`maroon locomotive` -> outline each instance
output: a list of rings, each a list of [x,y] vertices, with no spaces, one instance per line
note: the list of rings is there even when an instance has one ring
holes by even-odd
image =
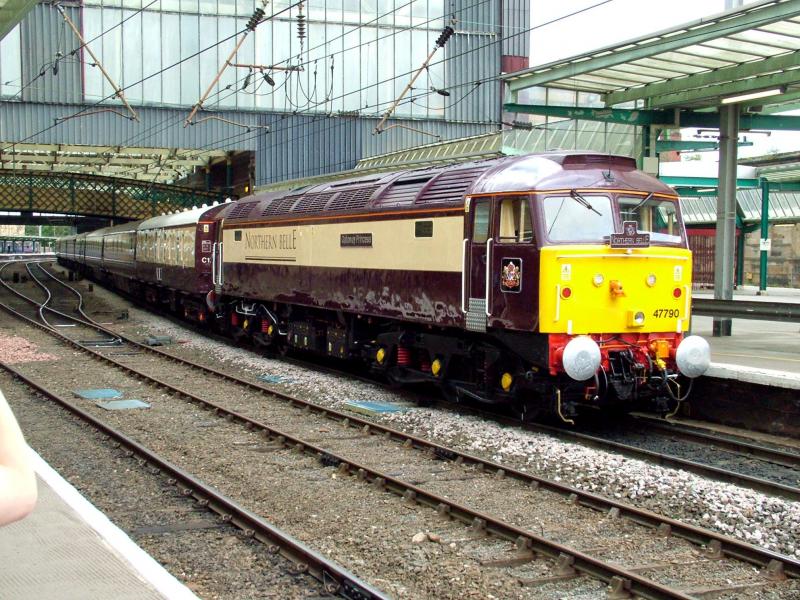
[[[695,378],[709,365],[706,341],[686,334],[690,322],[691,260],[677,196],[670,188],[636,169],[632,158],[584,153],[557,153],[514,157],[341,180],[283,192],[261,194],[195,214],[180,226],[151,219],[134,226],[136,275],[125,274],[113,263],[103,263],[102,271],[131,280],[127,287],[154,300],[169,301],[176,310],[266,348],[292,348],[361,362],[398,383],[432,382],[454,397],[509,403],[525,414],[545,407],[566,417],[582,406],[600,408],[619,402],[631,407],[650,398],[669,408],[687,395],[684,375]],[[192,237],[177,241],[168,231],[181,227]],[[174,243],[186,243],[195,254],[174,250]],[[85,258],[76,261],[97,272]],[[177,260],[170,270],[161,264]]]

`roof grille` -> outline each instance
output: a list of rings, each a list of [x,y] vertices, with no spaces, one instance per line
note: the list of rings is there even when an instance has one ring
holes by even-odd
[[[233,209],[231,211],[227,218],[232,219],[241,219],[247,217],[258,202],[259,201],[252,201],[248,202],[237,202]]]
[[[352,189],[342,191],[333,199],[328,210],[349,210],[362,208],[366,207],[371,197],[378,186],[365,187]]]
[[[474,182],[486,169],[481,168],[477,169],[463,169],[459,170],[442,172],[435,180],[420,199],[420,201],[427,202],[440,202],[457,201],[462,199],[464,195]]]
[[[292,212],[308,213],[313,212],[319,212],[323,210],[331,198],[334,194],[334,192],[320,192],[316,193],[312,193],[302,196],[292,210]]]
[[[261,215],[262,217],[267,216],[271,216],[285,214],[289,212],[299,196],[287,196],[273,200],[262,210]]]
[[[432,177],[430,176],[410,178],[404,181],[396,181],[380,199],[380,205],[390,205],[394,206],[412,204],[417,196]]]

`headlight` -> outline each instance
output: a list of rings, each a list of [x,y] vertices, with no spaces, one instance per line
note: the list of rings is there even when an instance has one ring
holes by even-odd
[[[565,347],[562,357],[562,362],[566,373],[573,379],[577,381],[583,381],[588,379],[594,375],[600,366],[601,358],[601,354],[600,349],[596,342],[587,336],[579,336],[572,339]]]
[[[638,325],[643,325],[645,320],[645,316],[643,312],[639,311],[634,314],[633,319],[634,323]]]
[[[656,283],[657,279],[655,274],[652,273],[647,276],[646,281],[647,285],[650,287],[654,287]]]
[[[695,378],[705,373],[710,364],[710,348],[708,342],[702,337],[695,335],[691,335],[682,340],[677,349],[675,358],[678,369],[684,375],[690,378]]]
[[[603,275],[598,273],[593,276],[593,283],[596,287],[600,287],[603,283],[604,281],[604,277]]]

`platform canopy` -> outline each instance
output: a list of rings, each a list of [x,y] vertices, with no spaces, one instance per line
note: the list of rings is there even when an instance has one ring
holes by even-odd
[[[719,174],[716,180],[715,299],[731,300],[734,281],[735,227],[742,208],[737,204],[737,143],[740,129],[771,129],[800,130],[800,116],[772,115],[800,107],[800,0],[765,0],[560,61],[503,75],[511,98],[504,106],[507,112],[624,123],[641,126],[646,143],[643,149],[642,166],[657,173],[658,130],[697,126],[719,130]],[[598,94],[601,105],[570,107],[520,104],[519,92],[539,87]],[[763,170],[761,225],[761,286],[765,286],[766,278],[769,194],[771,183],[784,166]],[[731,319],[714,319],[714,335],[730,335]]]
[[[26,14],[27,14],[39,0],[0,0],[0,40],[19,23]]]
[[[57,173],[79,173],[109,176],[149,181],[165,182],[178,180],[192,173],[198,167],[208,166],[216,160],[224,160],[227,155],[224,150],[198,150],[174,148],[162,148],[52,144],[35,144],[0,142],[0,169],[19,171],[45,171]]]
[[[800,108],[800,0],[765,0],[643,37],[599,49],[586,54],[504,75],[514,103],[519,90],[539,86],[598,93],[607,107],[634,102],[637,108],[700,108],[716,106],[729,99],[753,93],[770,93],[741,106],[761,106],[761,113]]]

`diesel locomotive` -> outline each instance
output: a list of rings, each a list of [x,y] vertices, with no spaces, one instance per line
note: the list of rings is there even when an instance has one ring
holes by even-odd
[[[524,418],[545,409],[568,420],[582,410],[657,408],[670,411],[687,396],[693,379],[706,371],[710,359],[708,343],[688,333],[691,314],[691,258],[678,197],[672,189],[638,169],[633,158],[582,152],[563,152],[501,158],[333,181],[282,192],[258,194],[225,204],[191,210],[61,239],[56,248],[61,263],[90,277],[256,345],[281,352],[293,349],[359,362],[396,384],[432,383],[451,398],[508,404]]]

